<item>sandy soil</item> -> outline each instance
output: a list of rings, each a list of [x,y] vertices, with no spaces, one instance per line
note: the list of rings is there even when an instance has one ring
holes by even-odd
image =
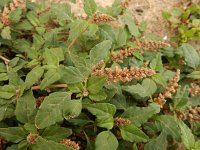
[[[189,3],[199,3],[200,5],[200,0],[130,0],[128,8],[130,9],[133,15],[139,23],[140,22],[145,20],[147,23],[147,28],[146,33],[151,33],[156,34],[162,37],[166,36],[170,37],[169,36],[173,34],[170,30],[169,31],[168,25],[163,19],[161,15],[162,11],[165,10],[169,10],[173,7],[179,6],[181,5],[185,5],[185,6]],[[77,3],[75,4],[71,3],[73,13],[74,11],[77,16],[85,16],[83,9],[83,1],[85,0],[76,0]],[[112,5],[112,4],[114,0],[94,0],[98,3],[97,4],[104,7]],[[67,2],[69,2],[69,0],[46,0],[48,1]],[[35,1],[42,1],[40,0],[32,0]]]

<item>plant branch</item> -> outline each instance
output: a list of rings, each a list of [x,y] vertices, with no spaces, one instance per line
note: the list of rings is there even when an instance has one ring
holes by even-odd
[[[67,86],[67,84],[53,84],[48,86],[47,85],[46,89],[57,88],[66,88]],[[31,90],[33,91],[40,90],[40,86],[38,85],[36,86],[32,86]],[[17,96],[19,94],[20,92],[20,91],[18,88],[16,91]]]
[[[71,49],[74,45],[78,39],[80,35],[79,35],[75,37],[70,44],[68,48],[69,49]],[[80,34],[84,33],[87,29],[87,28],[83,30]]]
[[[54,88],[66,88],[68,86],[65,84],[52,84],[54,85],[50,85],[46,87],[47,89]],[[30,89],[35,90],[39,90],[40,88],[40,86],[34,86]]]
[[[11,61],[10,60],[6,58],[1,55],[0,54],[0,59],[2,59],[6,65],[7,64]]]

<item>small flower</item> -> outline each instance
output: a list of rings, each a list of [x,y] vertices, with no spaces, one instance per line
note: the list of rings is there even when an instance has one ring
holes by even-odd
[[[180,79],[180,70],[177,70],[177,71],[175,75],[168,83],[168,84],[163,93],[160,93],[158,97],[153,99],[159,104],[162,109],[163,107],[166,102],[166,98],[171,98],[173,93],[175,93],[180,86],[179,86],[178,82]]]
[[[126,125],[131,123],[130,120],[120,117],[116,117],[114,120],[114,125],[118,127]]]
[[[80,150],[79,144],[76,143],[76,142],[69,139],[64,139],[59,142],[59,143],[63,144],[74,149],[75,150]]]
[[[92,19],[93,23],[99,24],[97,23],[103,23],[111,21],[115,20],[114,19],[113,17],[106,14],[94,14],[93,18]]]
[[[36,144],[37,140],[37,139],[39,136],[39,135],[34,133],[30,133],[27,137],[27,142],[32,145],[32,144]]]

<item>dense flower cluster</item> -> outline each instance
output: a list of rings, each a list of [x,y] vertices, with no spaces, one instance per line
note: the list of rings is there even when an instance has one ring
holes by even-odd
[[[133,53],[138,49],[132,48],[124,48],[126,49],[122,49],[118,51],[116,51],[111,53],[111,59],[116,62],[124,62],[122,61],[125,57],[126,58],[133,55]]]
[[[175,75],[169,82],[163,93],[160,93],[159,96],[154,99],[160,106],[162,109],[163,107],[166,102],[166,98],[171,98],[173,93],[175,93],[179,87],[180,87],[178,83],[180,79],[180,70],[177,70],[176,74]]]
[[[116,117],[114,120],[114,125],[117,127],[123,126],[131,123],[130,120],[120,117]]]
[[[141,79],[147,77],[149,77],[155,74],[156,72],[154,70],[142,67],[143,68],[134,67],[128,68],[124,68],[122,69],[118,67],[114,68],[116,69],[108,68],[104,68],[100,66],[102,66],[102,62],[93,67],[92,75],[97,76],[107,76],[108,78],[108,82],[112,82],[111,81],[115,82],[115,83],[120,81],[125,82],[131,81],[133,79]]]
[[[13,0],[12,4],[11,2],[9,6],[9,7],[5,5],[3,10],[2,13],[0,9],[0,21],[4,26],[8,26],[10,24],[9,15],[12,11],[15,11],[18,7],[25,8],[25,0]]]
[[[80,149],[79,145],[75,142],[70,140],[71,139],[64,139],[59,142],[59,143],[63,144],[74,149],[75,150],[80,150]]]
[[[171,44],[162,41],[158,41],[146,40],[140,40],[136,39],[135,41],[138,47],[144,50],[148,51],[152,51],[162,48],[169,47],[170,45]]]
[[[191,83],[191,87],[189,88],[189,92],[191,96],[193,96],[200,95],[200,86],[194,83]]]
[[[39,136],[39,135],[34,133],[30,133],[27,137],[27,142],[32,145],[32,144],[36,144],[37,140],[37,139]]]
[[[98,23],[96,24],[101,23],[103,23],[115,20],[113,18],[113,17],[106,14],[94,14],[92,20],[93,23]]]
[[[177,114],[179,118],[183,120],[196,121],[200,121],[200,107],[198,106],[194,107],[189,107],[185,112],[177,111]]]

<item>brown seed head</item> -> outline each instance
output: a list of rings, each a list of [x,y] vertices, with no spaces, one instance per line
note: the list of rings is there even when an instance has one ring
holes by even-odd
[[[197,107],[189,107],[186,111],[182,112],[180,111],[176,111],[177,114],[180,119],[185,120],[194,121],[198,121],[199,123],[200,119],[200,106],[195,106]]]
[[[36,144],[37,140],[37,139],[39,135],[34,133],[30,133],[27,137],[27,142],[32,145],[32,144]]]
[[[116,117],[114,120],[114,125],[118,127],[126,125],[131,123],[130,120],[120,117]]]
[[[133,53],[138,49],[130,48],[125,48],[127,49],[122,49],[118,51],[113,52],[111,53],[111,57],[112,61],[117,62],[123,62],[123,59],[129,57],[133,55]]]
[[[59,143],[63,144],[74,149],[75,150],[80,150],[79,144],[75,143],[77,142],[72,141],[69,139],[64,139],[59,142]]]
[[[117,81],[127,82],[131,81],[133,79],[140,79],[154,75],[156,72],[153,70],[147,68],[141,67],[143,68],[132,67],[128,69],[129,68],[124,68],[122,69],[118,67],[114,68],[115,69],[109,68],[104,68],[106,69],[100,67],[103,66],[98,64],[94,66],[92,71],[92,75],[97,76],[107,76],[108,78],[108,83],[113,82],[119,82]]]
[[[159,104],[162,109],[163,107],[166,102],[166,98],[171,98],[172,94],[174,94],[180,86],[179,86],[178,82],[180,79],[180,70],[177,70],[177,71],[175,75],[168,83],[168,84],[163,93],[160,93],[158,97],[153,99]]]
[[[161,41],[154,41],[148,40],[150,41],[144,40],[140,40],[136,39],[135,41],[138,47],[144,50],[149,51],[154,51],[161,48],[169,47],[170,45],[171,44]]]
[[[112,21],[115,19],[113,17],[106,14],[94,14],[93,19],[92,17],[92,22],[97,24],[100,23],[104,23],[107,22]]]
[[[193,96],[200,95],[200,86],[199,85],[195,83],[191,83],[190,85],[192,86],[189,88],[189,92],[191,96]]]

